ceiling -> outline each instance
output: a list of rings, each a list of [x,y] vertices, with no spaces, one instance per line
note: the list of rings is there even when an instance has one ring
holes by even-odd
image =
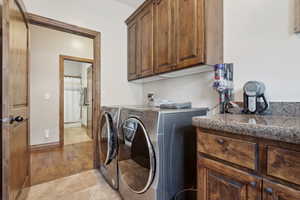
[[[144,2],[144,0],[114,0],[119,2],[125,4],[134,8],[136,8]]]

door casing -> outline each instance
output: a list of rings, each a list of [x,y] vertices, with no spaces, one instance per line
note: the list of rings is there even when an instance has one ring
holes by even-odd
[[[29,23],[32,24],[48,28],[55,30],[61,31],[93,39],[93,52],[94,56],[93,61],[93,96],[92,100],[93,104],[93,113],[92,132],[94,136],[97,134],[97,122],[100,115],[101,95],[101,33],[96,31],[70,24],[37,15],[30,13],[26,13],[28,17]],[[93,140],[94,157],[93,155],[94,163],[94,168],[97,168],[99,165],[96,158],[96,154],[97,144],[96,137],[94,137]]]

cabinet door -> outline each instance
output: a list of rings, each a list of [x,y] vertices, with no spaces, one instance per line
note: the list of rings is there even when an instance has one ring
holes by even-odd
[[[177,42],[177,68],[182,68],[205,63],[204,50],[205,45],[204,23],[205,19],[204,14],[204,0],[176,0],[177,3],[176,8],[176,18],[177,24],[176,22]]]
[[[128,24],[128,80],[133,80],[137,78],[138,77],[137,66],[137,51],[138,33],[138,28],[137,21],[132,21],[132,22]]]
[[[155,7],[155,45],[156,49],[155,54],[155,72],[158,73],[170,71],[176,66],[175,31],[175,3],[177,3],[173,0],[157,0]]]
[[[295,190],[286,186],[280,185],[264,179],[263,182],[263,200],[300,200],[300,192],[299,190]]]
[[[261,179],[245,172],[236,169],[231,167],[209,159],[204,158],[200,156],[198,158],[198,200],[257,200],[261,199]]]
[[[138,73],[143,77],[147,76],[152,75],[154,71],[154,67],[153,60],[154,56],[153,54],[154,50],[153,46],[154,40],[153,33],[154,35],[153,24],[154,20],[153,19],[153,4],[149,3],[141,12],[138,17],[139,22],[138,27],[139,25],[138,34],[139,32],[138,45],[138,53],[137,57],[139,61],[138,64]]]

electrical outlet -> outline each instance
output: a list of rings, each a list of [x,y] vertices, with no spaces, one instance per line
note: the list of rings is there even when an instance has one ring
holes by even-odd
[[[50,136],[50,130],[49,129],[45,129],[44,133],[45,131],[45,137],[47,140]]]

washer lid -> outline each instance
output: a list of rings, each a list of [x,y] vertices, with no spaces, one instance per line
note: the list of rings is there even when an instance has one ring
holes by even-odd
[[[117,138],[116,131],[114,127],[113,120],[110,114],[108,113],[103,113],[100,122],[100,127],[98,140],[100,156],[100,160],[101,164],[105,166],[109,165],[114,158],[116,158],[117,150]]]
[[[120,171],[120,175],[122,179],[134,193],[143,193],[147,191],[151,184],[154,178],[155,172],[155,157],[153,147],[151,143],[148,135],[144,126],[141,121],[135,118],[129,118],[124,122],[120,128],[121,137],[119,137],[119,151],[118,164]]]

